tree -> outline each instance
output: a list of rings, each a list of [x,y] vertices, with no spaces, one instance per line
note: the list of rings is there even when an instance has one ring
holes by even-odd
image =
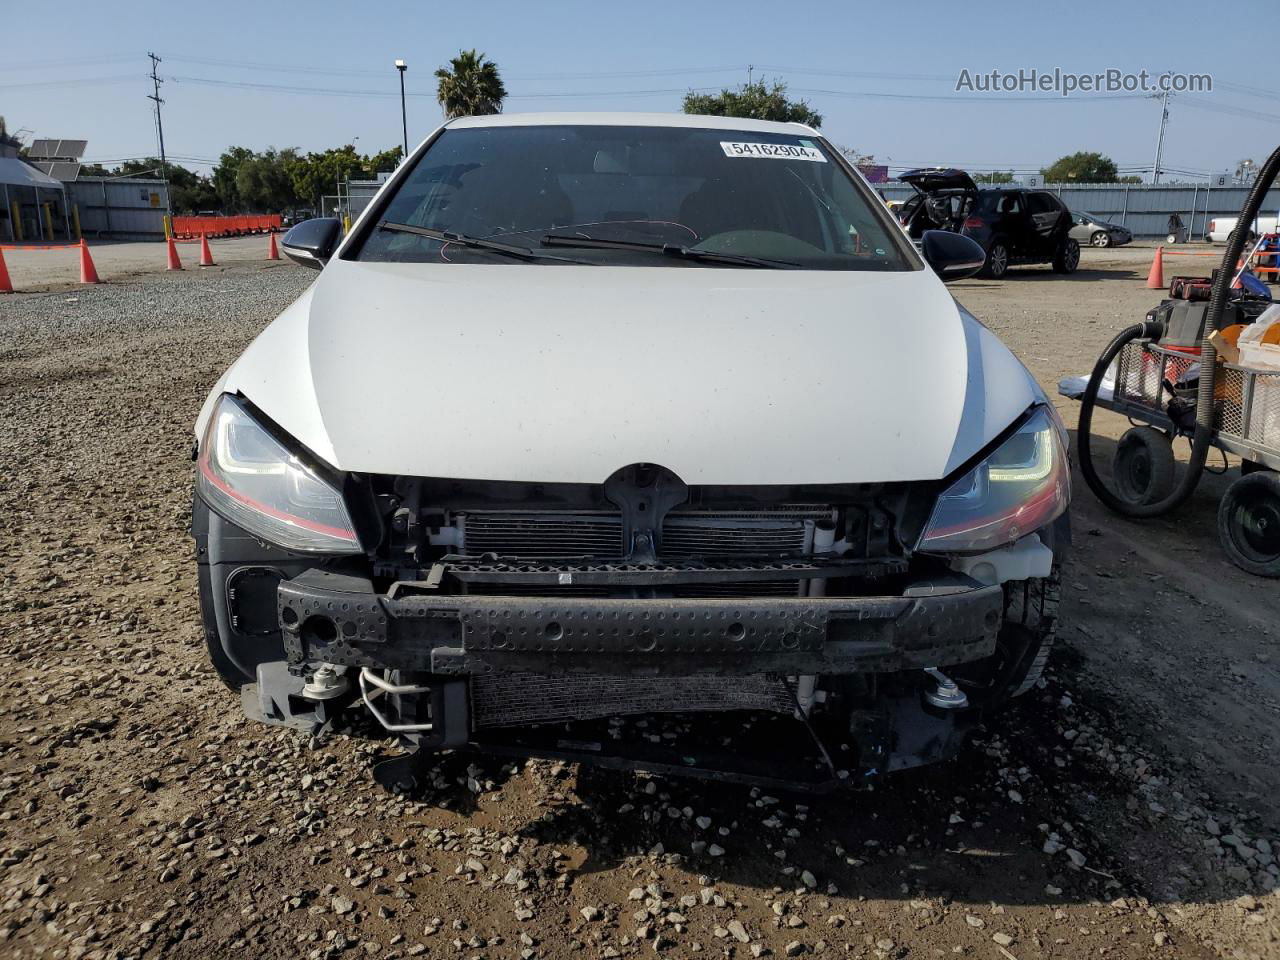
[[[971,175],[975,183],[982,184],[1005,184],[1012,183],[1014,179],[1013,173],[1009,171],[991,171],[983,173],[975,173]]]
[[[747,83],[734,90],[723,88],[719,94],[701,94],[690,90],[683,99],[683,111],[688,114],[749,118],[774,121],[803,123],[816,128],[821,126],[822,117],[803,100],[787,100],[785,83],[775,78],[770,86],[763,80]]]
[[[8,134],[4,117],[0,115],[0,146],[22,147],[21,142],[15,137]]]
[[[289,167],[296,158],[296,150],[289,148],[280,152],[270,147],[267,151],[247,157],[238,165],[235,179],[236,191],[243,205],[255,211],[280,211],[295,204],[296,198]]]
[[[367,158],[366,171],[369,179],[376,179],[377,173],[394,171],[399,164],[403,156],[403,148],[399,144],[392,148],[382,151]]]
[[[485,55],[472,50],[460,52],[458,56],[451,59],[448,68],[441,67],[435,73],[438,83],[437,96],[446,118],[495,114],[500,113],[507,94],[495,63],[485,59]]]
[[[1081,151],[1061,158],[1047,168],[1040,170],[1046,182],[1061,183],[1114,183],[1119,179],[1116,164],[1111,159],[1099,153]]]
[[[331,148],[319,153],[309,153],[304,157],[293,155],[287,164],[294,194],[298,200],[319,207],[323,196],[336,192],[338,182],[343,180],[371,178],[370,160],[357,153],[353,144],[347,144],[339,148]]]
[[[224,212],[238,211],[241,206],[241,199],[237,189],[237,177],[239,166],[253,155],[253,151],[245,147],[232,146],[222,153],[212,175],[213,184],[219,199],[219,208]]]
[[[874,165],[876,161],[873,154],[865,154],[853,147],[842,145],[837,145],[836,148],[853,166],[870,165]]]

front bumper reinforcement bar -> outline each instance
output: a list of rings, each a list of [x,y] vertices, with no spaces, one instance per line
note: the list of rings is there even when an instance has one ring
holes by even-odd
[[[499,670],[528,670],[545,674],[578,673],[661,676],[887,672],[968,662],[993,654],[1002,618],[1002,588],[978,585],[917,596],[859,597],[660,598],[635,599],[539,596],[497,597],[424,593],[394,598],[375,592],[368,580],[313,570],[278,585],[278,613],[289,660],[461,676]]]

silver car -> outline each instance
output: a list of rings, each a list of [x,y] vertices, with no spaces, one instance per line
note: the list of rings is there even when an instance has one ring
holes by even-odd
[[[1083,245],[1087,243],[1096,247],[1107,247],[1124,245],[1132,241],[1133,235],[1127,228],[1107,221],[1088,212],[1074,212],[1073,217],[1073,225],[1069,235]]]

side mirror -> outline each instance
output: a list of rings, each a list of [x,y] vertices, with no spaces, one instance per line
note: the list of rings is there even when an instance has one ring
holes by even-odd
[[[920,242],[921,253],[927,263],[945,283],[973,276],[983,268],[986,258],[983,248],[969,237],[943,230],[929,230],[924,233]]]
[[[289,230],[284,237],[281,246],[285,255],[300,265],[319,270],[324,266],[336,248],[341,236],[341,222],[335,218],[316,218],[301,222]]]

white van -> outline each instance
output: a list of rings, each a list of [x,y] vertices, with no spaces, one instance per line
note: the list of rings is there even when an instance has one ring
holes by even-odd
[[[1205,235],[1205,241],[1213,243],[1226,243],[1237,224],[1239,218],[1231,215],[1209,219]],[[1278,216],[1258,216],[1251,225],[1248,236],[1251,243],[1257,236],[1277,232]]]

